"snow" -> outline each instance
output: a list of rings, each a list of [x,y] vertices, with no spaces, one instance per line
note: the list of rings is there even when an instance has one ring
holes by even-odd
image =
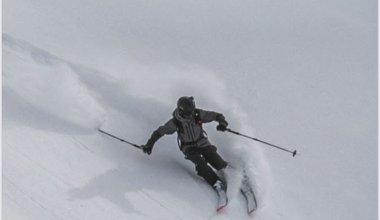
[[[266,220],[377,219],[377,109],[376,38],[377,26],[375,1],[303,1],[299,0],[254,2],[244,1],[239,4],[229,1],[150,2],[146,1],[87,1],[5,0],[4,4],[3,29],[3,219],[249,219]],[[299,152],[295,158],[286,153],[232,134],[216,132],[215,123],[204,125],[211,141],[238,172],[245,168],[254,184],[259,208],[253,216],[248,216],[243,196],[239,194],[234,181],[230,183],[229,194],[230,202],[225,213],[218,215],[215,211],[217,200],[215,191],[195,174],[193,165],[186,160],[176,145],[176,135],[164,137],[158,141],[150,157],[139,150],[97,132],[98,127],[136,144],[144,144],[153,130],[170,118],[177,99],[184,95],[193,95],[198,107],[224,113],[232,129]]]

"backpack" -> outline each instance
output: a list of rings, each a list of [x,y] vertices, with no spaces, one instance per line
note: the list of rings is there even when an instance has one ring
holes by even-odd
[[[181,142],[179,138],[180,133],[183,131],[183,126],[181,122],[175,117],[175,110],[173,113],[173,121],[176,126],[177,130],[177,142],[179,147],[181,148]],[[203,123],[200,117],[200,110],[195,108],[193,116],[195,121],[201,128],[203,132],[203,137],[207,137],[207,134],[203,128]]]

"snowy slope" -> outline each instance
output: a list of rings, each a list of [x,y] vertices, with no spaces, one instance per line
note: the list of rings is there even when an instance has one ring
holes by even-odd
[[[97,126],[122,136],[128,136],[139,143],[143,144],[152,129],[171,116],[171,111],[176,107],[165,104],[164,100],[143,99],[129,95],[116,79],[106,79],[107,74],[77,66],[10,36],[4,33],[3,37],[4,67],[4,83],[3,87],[4,99],[4,180],[5,184],[4,203],[4,219],[10,219],[21,209],[25,209],[24,215],[28,218],[49,219],[53,218],[72,219],[103,219],[116,218],[151,219],[187,219],[212,217],[215,213],[216,196],[208,186],[195,175],[192,165],[184,160],[175,143],[175,138],[168,138],[161,141],[150,158],[135,149],[103,136],[96,131]],[[252,178],[262,175],[261,182],[269,175],[265,162],[257,163],[263,158],[251,159],[250,153],[261,154],[258,150],[254,151],[254,146],[232,141],[215,132],[210,132],[210,136],[219,137],[217,142],[227,159],[235,166],[239,166],[238,160],[245,159],[248,170],[255,165],[255,175],[251,174]],[[225,216],[244,218],[246,206],[243,199],[240,195],[238,208]],[[235,115],[231,122],[238,121],[238,106],[231,101],[231,109],[224,109],[230,115]],[[263,188],[257,188],[259,201],[264,205]],[[144,107],[147,111],[141,111],[135,106]],[[189,82],[202,83],[189,78]],[[235,204],[231,198],[231,208]],[[160,108],[166,112],[155,111]],[[218,85],[212,89],[218,91]]]
[[[243,2],[239,5],[230,1],[190,1],[179,4],[174,2],[69,0],[65,1],[28,0],[5,0],[4,5],[3,65],[3,219],[283,219],[301,220],[342,219],[377,219],[377,179],[376,16],[375,1],[287,1]],[[175,136],[164,137],[156,145],[150,157],[140,151],[95,132],[97,126],[136,143],[143,145],[153,130],[170,118],[178,96],[193,95],[199,107],[224,112],[232,128],[299,151],[301,156],[294,158],[284,153],[232,135],[215,132],[215,124],[206,125],[211,141],[216,144],[224,157],[238,167],[244,162],[255,185],[259,201],[259,211],[253,216],[246,216],[243,197],[234,195],[226,213],[215,216],[216,196],[210,187],[195,175],[193,165],[184,159],[176,144]]]

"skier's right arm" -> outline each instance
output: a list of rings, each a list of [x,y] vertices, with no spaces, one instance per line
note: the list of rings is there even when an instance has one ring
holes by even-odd
[[[177,128],[173,119],[170,119],[170,120],[153,132],[151,136],[147,142],[146,145],[143,146],[143,152],[148,154],[149,155],[151,154],[154,144],[163,136],[165,135],[172,134],[176,132]]]

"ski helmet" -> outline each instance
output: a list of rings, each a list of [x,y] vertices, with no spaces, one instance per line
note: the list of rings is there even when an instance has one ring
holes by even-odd
[[[194,98],[192,96],[188,97],[186,96],[182,96],[184,97],[179,98],[177,102],[177,108],[178,108],[181,115],[188,116],[192,115],[195,109],[195,105]]]

